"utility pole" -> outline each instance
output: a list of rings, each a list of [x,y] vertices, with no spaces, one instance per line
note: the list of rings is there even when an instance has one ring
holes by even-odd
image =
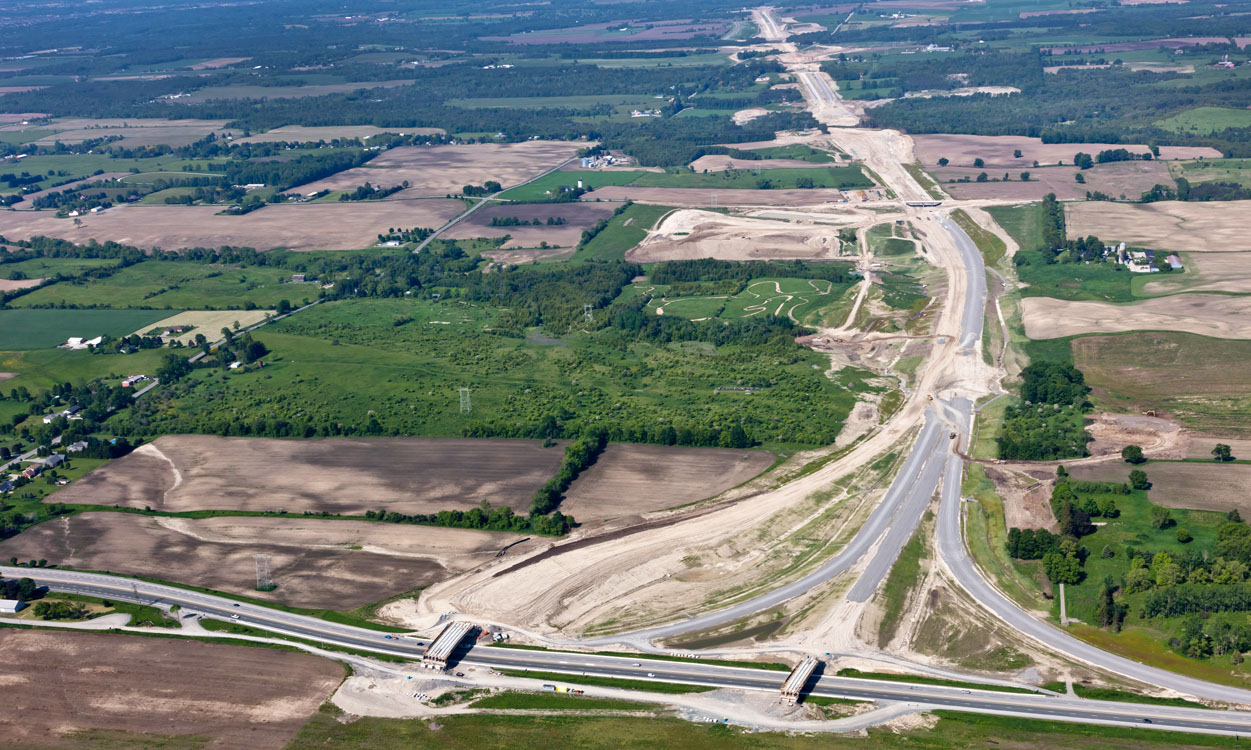
[[[463,413],[472,413],[472,406],[470,396],[470,389],[467,387],[461,387],[459,390],[460,412]]]

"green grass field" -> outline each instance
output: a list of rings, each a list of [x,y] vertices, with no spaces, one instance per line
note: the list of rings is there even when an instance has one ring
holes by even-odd
[[[104,154],[56,154],[30,156],[21,161],[21,170],[33,174],[43,174],[47,178],[37,183],[41,189],[51,187],[52,183],[73,179],[89,177],[101,172],[128,172],[134,170],[141,172],[166,171],[182,172],[191,167],[206,169],[210,161],[181,159],[170,156],[135,159],[127,158],[111,158]],[[212,174],[201,170],[197,175]]]
[[[27,279],[51,278],[61,274],[72,277],[92,268],[116,265],[118,261],[114,259],[75,258],[34,258],[29,260],[12,263],[0,264],[0,278],[12,279],[16,276]]]
[[[1096,406],[1110,410],[1134,412],[1152,408],[1163,410],[1189,428],[1225,434],[1248,434],[1251,416],[1251,342],[1211,338],[1179,332],[1132,332],[1116,335],[1103,335],[1051,340],[1047,343],[1062,350],[1084,372]]]
[[[616,335],[574,333],[561,337],[568,346],[552,346],[488,332],[497,314],[493,308],[454,300],[380,299],[325,303],[255,333],[271,350],[264,370],[229,373],[197,369],[167,407],[117,417],[142,421],[144,434],[175,432],[215,432],[226,429],[244,414],[316,428],[330,423],[367,424],[374,415],[385,434],[460,436],[477,427],[501,428],[536,423],[546,415],[566,413],[565,428],[574,432],[591,426],[651,424],[663,419],[704,426],[739,422],[758,439],[821,445],[832,441],[860,391],[868,389],[862,372],[847,368],[835,380],[824,376],[829,360],[813,352],[792,351],[783,356],[747,346],[690,343],[666,345],[637,342],[620,349]],[[742,382],[768,385],[754,395],[717,393],[716,387]],[[456,389],[463,385],[472,389],[473,414],[461,414]]]
[[[759,154],[767,159],[790,159],[807,161],[815,163],[831,163],[836,160],[831,154],[813,148],[804,144],[790,144],[790,145],[752,149],[753,152]]]
[[[563,186],[574,187],[580,179],[588,189],[617,186],[702,189],[759,189],[762,181],[768,181],[772,189],[795,189],[797,179],[811,180],[814,188],[872,188],[873,183],[858,166],[817,168],[767,168],[768,160],[762,160],[760,168],[709,173],[697,173],[687,170],[671,173],[628,171],[566,170],[555,172],[532,182],[503,192],[501,198],[525,202],[547,200]]]
[[[128,355],[118,354],[93,354],[89,352],[48,348],[22,351],[0,351],[0,372],[18,373],[17,377],[0,382],[0,388],[9,389],[24,386],[31,390],[43,390],[57,383],[90,381],[97,378],[115,376],[119,379],[131,374],[143,373],[152,374],[159,366],[167,350],[157,349],[144,349]],[[111,311],[47,311],[51,312],[98,313]],[[0,310],[0,322],[8,312],[27,312]],[[138,329],[129,329],[124,333],[128,334]],[[161,318],[169,312],[161,311]]]
[[[1033,203],[1019,206],[993,206],[986,209],[991,215],[1016,241],[1022,250],[1038,250],[1042,242],[1042,219],[1041,204]]]
[[[92,338],[99,335],[124,336],[140,328],[169,316],[169,311],[131,310],[68,310],[48,309],[44,310],[4,309],[0,311],[0,351],[45,349],[56,347],[70,337]]]
[[[282,283],[290,278],[290,271],[278,268],[256,267],[241,268],[196,263],[152,260],[130,266],[104,279],[82,283],[61,283],[40,289],[11,301],[14,308],[47,305],[67,305],[113,307],[142,307],[170,309],[242,309],[250,303],[256,307],[270,310],[283,298],[294,303],[306,297],[316,297],[316,287],[305,285],[287,285]]]
[[[607,226],[589,242],[579,247],[571,260],[578,261],[590,259],[606,260],[623,259],[626,252],[643,240],[647,234],[663,216],[674,209],[668,207],[643,204],[633,204],[620,214],[612,218]]]
[[[590,698],[584,696],[546,692],[541,693],[515,692],[511,691],[492,695],[479,699],[472,704],[472,708],[494,709],[560,710],[575,711],[654,711],[659,708],[654,704],[633,701]]]
[[[1251,110],[1206,106],[1202,106],[1153,122],[1154,126],[1174,132],[1206,135],[1229,128],[1244,128],[1251,127]]]
[[[1175,178],[1182,177],[1193,183],[1207,181],[1232,182],[1251,187],[1251,159],[1230,158],[1232,159],[1209,159],[1190,161],[1169,161],[1170,174]]]

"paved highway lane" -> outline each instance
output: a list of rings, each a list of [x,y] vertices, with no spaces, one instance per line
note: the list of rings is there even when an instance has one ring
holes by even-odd
[[[980,603],[1011,627],[1048,647],[1086,662],[1145,683],[1212,700],[1241,703],[1251,705],[1251,690],[1219,685],[1143,664],[1105,651],[1072,636],[1055,626],[1036,618],[1019,607],[987,582],[969,555],[963,541],[960,475],[963,468],[961,459],[953,454],[948,459],[947,476],[956,479],[944,482],[938,527],[938,544],[940,556],[951,570],[958,583]]]
[[[884,577],[923,514],[925,503],[937,488],[942,461],[929,461],[936,447],[945,436],[945,426],[934,408],[926,411],[925,422],[913,447],[884,497],[854,537],[835,555],[818,569],[802,578],[732,607],[667,625],[584,641],[586,645],[600,645],[641,640],[648,641],[718,626],[772,607],[808,592],[812,588],[830,580],[854,566],[884,533],[888,536],[868,567],[878,582]]]
[[[811,694],[889,702],[902,701],[923,708],[938,708],[1059,720],[1144,726],[1149,718],[1153,729],[1251,734],[1251,713],[1215,711],[1096,701],[1040,694],[1024,694],[923,685],[915,685],[824,675],[813,684]],[[185,611],[201,612],[225,620],[238,613],[240,622],[267,631],[304,636],[328,645],[369,650],[417,659],[423,650],[413,641],[386,637],[382,633],[277,610],[174,587],[104,575],[52,569],[29,569],[0,566],[0,575],[11,577],[27,576],[54,589],[147,603],[179,604]],[[639,657],[626,657],[491,647],[473,648],[458,657],[457,665],[590,675],[658,682],[692,684],[769,691],[777,691],[786,677],[785,672],[693,662],[678,662]]]

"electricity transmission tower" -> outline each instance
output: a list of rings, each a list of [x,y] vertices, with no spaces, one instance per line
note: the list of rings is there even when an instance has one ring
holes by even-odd
[[[593,308],[592,304],[584,304],[584,318],[586,322],[592,322],[594,317]]]
[[[273,582],[270,571],[270,555],[257,553],[254,556],[256,571],[256,590],[261,591],[271,591],[275,589],[277,585]]]
[[[466,387],[459,388],[460,413],[470,413],[472,410],[470,395],[470,389]]]

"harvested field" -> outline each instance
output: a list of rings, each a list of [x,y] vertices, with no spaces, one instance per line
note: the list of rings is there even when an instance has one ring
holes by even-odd
[[[1246,217],[1251,214],[1251,201],[1205,202],[1162,201],[1148,204],[1128,204],[1101,202],[1070,203],[1066,205],[1067,224],[1070,238],[1092,234],[1111,242],[1121,241],[1150,248],[1184,251],[1251,251],[1251,234],[1246,231]]]
[[[484,500],[524,513],[534,492],[553,475],[564,455],[560,448],[543,448],[540,441],[400,438],[295,440],[180,435],[162,437],[93,472],[51,496],[56,502],[100,504],[171,511],[212,509],[357,514],[380,509],[408,514],[475,508]]]
[[[219,338],[222,327],[232,327],[235,322],[239,323],[241,328],[246,328],[265,319],[266,316],[275,312],[270,310],[192,310],[181,312],[132,332],[136,335],[143,335],[155,328],[167,328],[177,326],[191,326],[193,329],[181,334],[165,337],[166,341],[176,340],[184,344],[192,342],[197,334],[203,334],[211,340]]]
[[[331,141],[337,138],[367,138],[386,133],[430,135],[446,132],[440,128],[393,128],[389,129],[366,125],[340,126],[317,126],[313,127],[292,125],[277,128],[258,134],[234,139],[233,143],[252,143],[285,141],[290,142],[306,142]]]
[[[133,147],[160,144],[165,144],[176,147],[189,145],[212,133],[220,137],[226,135],[241,135],[241,131],[226,128],[227,120],[177,120],[153,118],[124,119],[120,118],[93,119],[88,118],[59,118],[42,127],[57,130],[55,134],[34,141],[32,145],[51,146],[58,142],[70,144],[108,136],[122,136],[121,140],[109,144],[118,147]]]
[[[276,542],[265,537],[231,542],[206,541],[197,531],[200,521],[143,516],[114,512],[90,512],[39,525],[0,543],[3,560],[10,557],[47,559],[50,564],[152,577],[298,607],[351,610],[446,579],[448,571],[432,559],[400,556],[347,548],[307,547]],[[278,586],[273,592],[256,591],[255,554],[269,554],[272,575]],[[329,539],[340,533],[331,528],[321,536]],[[333,526],[341,521],[320,521]]]
[[[959,199],[981,199],[986,198],[1039,200],[1048,193],[1055,193],[1058,199],[1083,199],[1088,191],[1099,191],[1115,197],[1136,198],[1157,184],[1173,185],[1167,165],[1163,162],[1153,160],[1102,164],[1084,171],[1073,167],[1060,167],[1030,168],[1023,170],[940,167],[928,169],[930,173],[940,182],[943,190]],[[1002,179],[1006,173],[1011,179],[1006,182],[975,182],[980,172],[987,172],[992,179]],[[1076,183],[1074,176],[1079,171],[1085,176],[1086,184]],[[1021,181],[1020,171],[1029,171],[1030,182]],[[948,182],[968,177],[971,182]]]
[[[1222,443],[1230,446],[1232,455],[1235,460],[1244,460],[1251,459],[1251,439],[1246,438],[1230,437],[1209,433],[1186,431],[1184,435],[1185,442],[1183,457],[1188,458],[1210,459],[1212,456],[1211,452],[1216,443]]]
[[[115,747],[169,747],[141,734],[186,737],[191,743],[173,742],[178,747],[282,749],[344,678],[343,668],[333,661],[306,654],[259,648],[130,635],[5,629],[0,632],[0,651],[23,655],[0,663],[0,685],[6,685],[6,711],[0,719],[0,743],[8,747],[76,747],[75,732],[136,733],[117,736]],[[203,738],[204,746],[191,738]]]
[[[1138,332],[1113,336],[1093,336],[1074,339],[1071,345],[1075,365],[1083,371],[1097,401],[1118,410],[1139,412],[1154,408],[1166,413],[1188,427],[1220,435],[1246,435],[1251,425],[1251,343],[1207,338],[1183,333]],[[1193,444],[1195,439],[1183,439],[1182,444]],[[1240,457],[1251,457],[1250,448]],[[1217,441],[1213,437],[1206,451]],[[1178,458],[1192,454],[1181,452]]]
[[[494,180],[507,187],[524,182],[541,174],[573,156],[588,144],[562,141],[527,141],[519,143],[422,146],[405,146],[392,149],[364,165],[300,187],[302,191],[353,189],[367,181],[379,186],[395,186],[407,180],[411,187],[396,194],[397,198],[458,194],[466,184],[480,185],[489,180]],[[413,221],[406,221],[401,226],[413,226]]]
[[[1245,253],[1210,252],[1185,254],[1185,273],[1162,275],[1154,274],[1142,284],[1141,292],[1147,295],[1160,295],[1183,291],[1215,291],[1237,293],[1251,293],[1251,266]]]
[[[219,69],[233,65],[253,59],[249,57],[221,57],[208,60],[188,66],[189,70],[202,70]]]
[[[1251,298],[1204,294],[1180,294],[1124,305],[1096,302],[1073,302],[1044,297],[1025,297],[1022,302],[1026,335],[1034,339],[1050,339],[1089,333],[1110,333],[1134,331],[1179,331],[1220,338],[1251,339]]]
[[[297,86],[275,86],[241,85],[212,86],[199,89],[189,95],[173,100],[177,104],[198,104],[213,100],[256,99],[283,99],[311,97],[342,93],[348,93],[366,89],[389,88],[411,85],[414,80],[399,80],[351,82]]]
[[[1018,136],[987,136],[931,134],[913,136],[917,156],[927,169],[937,164],[939,158],[948,158],[952,167],[971,167],[976,158],[982,158],[988,171],[992,169],[1031,170],[1036,159],[1041,165],[1053,165],[1062,161],[1071,164],[1074,156],[1078,151],[1094,155],[1103,150],[1125,148],[1135,153],[1149,153],[1147,145],[1083,143],[1043,144],[1041,139]],[[1221,158],[1220,152],[1208,147],[1180,147],[1160,146],[1160,159]],[[1013,156],[1015,150],[1022,150],[1022,157]]]
[[[707,207],[715,202],[716,206],[758,206],[762,205],[781,206],[817,205],[844,201],[844,192],[832,189],[768,190],[733,189],[662,188],[625,185],[599,188],[583,195],[584,202],[599,199],[607,201],[621,201],[627,199],[642,203],[698,208]]]
[[[1172,49],[1178,49],[1193,46],[1211,44],[1230,44],[1230,38],[1210,36],[1204,37],[1166,38],[1131,42],[1103,43],[1091,45],[1059,46],[1048,48],[1042,48],[1049,50],[1051,55],[1062,55],[1067,52],[1080,53],[1107,53],[1144,50],[1152,50],[1161,48]]]
[[[640,514],[686,504],[714,496],[759,474],[773,463],[774,455],[766,451],[623,444],[610,444],[595,465],[578,477],[562,504],[560,509],[580,520]]]
[[[1243,514],[1251,512],[1251,465],[1185,462],[1151,463],[1140,468],[1146,472],[1152,484],[1148,495],[1153,503],[1170,507],[1227,512],[1235,507]],[[1134,467],[1122,462],[1083,465],[1070,467],[1071,476],[1080,480],[1127,482],[1129,473]]]
[[[536,247],[542,242],[563,247],[572,247],[578,244],[583,231],[592,227],[595,223],[612,215],[615,206],[608,204],[581,203],[521,204],[515,205],[494,203],[476,211],[441,236],[447,239],[465,239],[481,237],[512,237],[503,245],[505,249]],[[516,218],[525,221],[540,220],[541,226],[491,226],[491,220]],[[564,219],[565,224],[547,225],[548,218]]]
[[[764,168],[828,168],[830,164],[807,161],[796,159],[775,159],[759,160],[739,159],[724,155],[706,155],[690,163],[690,168],[697,172],[717,172],[729,170],[758,170]]]
[[[42,283],[45,279],[26,279],[20,280],[0,279],[0,293],[35,287]]]
[[[1130,62],[1124,64],[1130,69],[1136,71],[1147,71],[1161,73],[1172,72],[1184,74],[1193,74],[1195,70],[1194,64],[1175,64],[1144,62]]]
[[[649,262],[701,258],[716,258],[724,260],[789,259],[830,259],[838,257],[841,249],[837,227],[811,224],[805,225],[733,216],[699,210],[680,210],[671,213],[661,222],[660,226],[638,245],[627,252],[626,259],[637,262]]]
[[[481,255],[494,261],[507,265],[519,265],[544,260],[568,257],[572,256],[575,248],[569,247],[550,247],[545,249],[537,248],[483,251]]]
[[[235,517],[224,516],[202,519],[164,518],[157,519],[160,526],[206,543],[236,545],[245,547],[266,544],[310,550],[317,549],[343,550],[357,548],[367,553],[391,557],[429,560],[451,571],[461,572],[493,559],[498,551],[518,541],[518,536],[509,533],[415,525],[387,524],[362,521],[331,521],[301,517]]]
[[[336,203],[277,204],[240,216],[216,215],[221,206],[123,205],[88,217],[79,228],[67,219],[57,219],[52,212],[11,211],[0,213],[0,234],[17,240],[42,235],[83,243],[91,239],[108,240],[149,248],[159,247],[168,250],[193,247],[246,246],[264,250],[281,247],[299,251],[357,249],[374,245],[378,233],[389,227],[438,227],[464,210],[464,204],[454,199]]]

